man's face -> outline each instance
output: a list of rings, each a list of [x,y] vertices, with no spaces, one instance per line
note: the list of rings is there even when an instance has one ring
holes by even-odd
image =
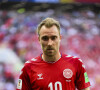
[[[39,39],[42,49],[44,54],[48,56],[53,56],[57,54],[58,52],[59,54],[59,49],[61,37],[59,34],[59,32],[56,26],[54,24],[52,27],[48,28],[44,26],[41,27]]]

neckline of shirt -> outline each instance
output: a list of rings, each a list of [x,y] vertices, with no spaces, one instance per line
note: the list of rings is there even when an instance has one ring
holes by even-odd
[[[42,54],[44,53],[40,54],[40,57],[42,61],[48,63],[53,64],[59,61],[62,57],[62,53],[59,55],[61,55],[59,59],[56,61],[52,62],[48,62],[44,60],[43,61]]]

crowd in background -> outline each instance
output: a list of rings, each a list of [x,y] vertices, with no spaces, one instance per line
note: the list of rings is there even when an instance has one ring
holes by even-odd
[[[100,13],[95,13],[91,10],[78,11],[74,10],[71,12],[60,12],[62,11],[57,12],[54,10],[49,9],[49,10],[42,12],[38,11],[36,12],[32,11],[28,11],[23,13],[19,13],[16,11],[4,11],[0,10],[0,48],[10,48],[13,52],[17,53],[16,54],[20,59],[23,63],[32,58],[37,56],[42,53],[42,51],[38,41],[38,37],[36,32],[37,26],[40,22],[42,20],[47,17],[52,17],[60,21],[61,27],[62,40],[61,43],[60,51],[67,54],[80,57],[85,65],[88,75],[89,79],[91,83],[91,90],[99,90],[100,88],[100,66],[99,68],[100,60]],[[18,77],[18,72],[16,76],[16,72],[12,71],[13,65],[8,64],[3,62],[0,62],[0,90],[15,90]]]

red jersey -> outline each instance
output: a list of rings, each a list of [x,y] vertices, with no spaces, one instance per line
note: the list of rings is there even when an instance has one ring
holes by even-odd
[[[89,87],[90,85],[86,71],[81,59],[78,58],[73,56],[63,54],[59,60],[57,62],[53,63],[49,63],[42,60],[41,56],[39,56],[28,61],[27,61],[21,71],[21,72],[18,83],[17,88],[17,90],[75,90],[75,88],[79,89],[83,89]]]

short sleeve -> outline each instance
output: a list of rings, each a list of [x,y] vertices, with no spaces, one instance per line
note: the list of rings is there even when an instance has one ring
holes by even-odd
[[[27,68],[23,67],[20,74],[18,81],[17,88],[16,90],[32,90],[31,87],[30,81],[27,71],[26,73],[26,69]]]
[[[76,76],[76,86],[78,89],[82,89],[86,88],[90,86],[90,84],[87,73],[85,69],[85,67],[82,62],[79,62],[78,64],[78,68]]]

